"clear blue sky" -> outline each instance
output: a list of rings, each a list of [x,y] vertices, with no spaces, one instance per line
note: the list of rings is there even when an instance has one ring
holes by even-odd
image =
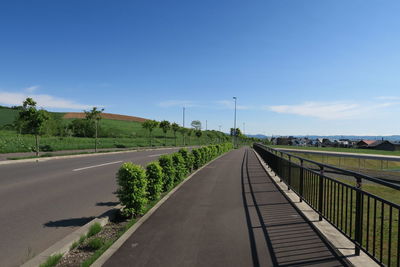
[[[40,106],[54,111],[79,111],[94,105],[101,106],[108,112],[181,122],[182,104],[187,106],[187,126],[193,119],[208,120],[208,129],[217,129],[220,124],[225,132],[233,125],[232,96],[238,97],[238,128],[246,124],[246,133],[282,134],[363,134],[378,135],[399,134],[400,92],[400,1],[396,0],[339,0],[209,1],[150,1],[70,1],[29,1],[5,0],[0,2],[0,104],[11,105],[20,103],[22,98],[28,95],[38,100]]]

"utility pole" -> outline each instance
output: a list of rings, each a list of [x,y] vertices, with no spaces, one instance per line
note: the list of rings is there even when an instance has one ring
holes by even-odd
[[[185,107],[183,107],[183,125],[182,123],[184,129],[185,127]],[[186,145],[185,138],[185,134],[183,131],[183,145],[185,146]]]
[[[233,146],[235,149],[236,141],[236,109],[237,97],[233,97],[234,101],[235,101],[234,114],[234,122],[233,137]]]

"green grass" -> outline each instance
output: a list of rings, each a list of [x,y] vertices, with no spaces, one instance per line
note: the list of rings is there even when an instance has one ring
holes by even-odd
[[[52,267],[57,265],[57,264],[61,259],[63,255],[64,254],[56,254],[54,255],[53,255],[47,258],[46,262],[45,262],[38,267]]]
[[[388,252],[390,243],[392,244],[392,248],[391,258],[392,264],[396,262],[396,257],[395,248],[397,248],[398,242],[397,238],[399,221],[398,222],[399,210],[395,208],[392,208],[391,234],[389,231],[390,225],[390,206],[384,203],[383,214],[382,213],[382,202],[377,199],[377,205],[375,210],[374,204],[375,200],[371,197],[368,204],[368,197],[364,195],[363,202],[363,213],[362,222],[363,226],[362,237],[363,235],[362,243],[363,247],[368,249],[372,254],[373,252],[378,259],[382,254],[384,264],[389,262]],[[344,231],[353,239],[355,238],[356,194],[354,190],[352,196],[349,191],[354,189],[349,189],[347,195],[345,187],[336,182],[332,182],[326,179],[324,183],[323,208],[323,214],[328,220]],[[362,190],[376,196],[396,204],[400,204],[400,197],[399,190],[392,189],[381,185],[373,184],[362,184]],[[319,177],[305,173],[303,197],[315,208],[318,208]],[[299,179],[300,175],[298,167],[292,170],[292,179],[291,183],[292,187],[295,191],[299,192],[300,184]],[[355,186],[355,182],[345,179],[334,179],[350,186]],[[376,210],[376,216],[376,231],[373,231],[373,214]],[[374,250],[373,246],[373,237],[376,237]],[[382,243],[382,253],[379,249]],[[285,170],[284,178],[288,174]],[[391,235],[391,242],[388,240]]]
[[[100,223],[97,222],[92,225],[91,225],[87,234],[87,237],[91,237],[98,233],[102,230],[102,227]]]
[[[15,119],[18,114],[18,111],[13,109],[1,108],[0,109],[0,128],[8,124],[12,124],[13,123]]]
[[[97,250],[101,248],[105,243],[105,241],[101,238],[94,238],[90,240],[87,245],[89,249],[93,250]]]
[[[279,145],[272,145],[269,147],[275,148],[279,148],[305,150],[323,151],[338,152],[356,153],[369,154],[389,155],[396,156],[400,156],[400,151],[391,151],[379,150],[367,149],[347,148],[326,147],[299,147],[295,146]]]
[[[369,159],[364,159],[352,157],[342,157],[326,155],[322,155],[305,153],[300,153],[294,152],[296,153],[290,153],[307,159],[308,159],[326,164],[335,166],[343,168],[350,168],[354,170],[358,169],[383,170],[387,170],[392,171],[400,168],[400,161],[381,160]]]
[[[33,135],[19,135],[12,131],[0,130],[0,153],[31,152],[33,147],[35,146],[35,139]],[[42,136],[40,139],[40,145],[49,145],[54,151],[69,150],[94,149],[94,138],[74,137],[66,137]],[[127,148],[148,147],[150,146],[149,138],[146,136],[139,136],[135,137],[100,138],[98,138],[98,148],[116,148],[123,147]],[[186,138],[186,145],[203,145],[208,144],[212,141],[204,136],[199,139],[192,136],[190,139]],[[164,138],[157,136],[153,138],[153,146],[159,147],[164,146]],[[183,136],[177,133],[177,146],[183,146]],[[166,145],[169,146],[174,146],[175,142],[174,138],[168,137]]]

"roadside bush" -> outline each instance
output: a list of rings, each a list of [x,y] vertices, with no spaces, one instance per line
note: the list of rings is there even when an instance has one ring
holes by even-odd
[[[163,175],[163,190],[166,191],[170,190],[173,187],[174,183],[175,175],[175,171],[172,158],[170,155],[161,155],[159,159],[159,165],[161,166]]]
[[[203,165],[208,162],[208,148],[206,147],[201,147],[200,150],[202,162],[202,166]]]
[[[39,146],[40,150],[40,151],[47,152],[49,152],[54,151],[53,147],[52,147],[49,145],[41,145]]]
[[[185,161],[186,168],[188,171],[189,174],[193,169],[194,159],[193,154],[188,151],[187,149],[183,148],[179,150],[180,155],[181,154]]]
[[[185,160],[184,159],[180,153],[173,153],[172,155],[172,159],[174,164],[175,172],[175,183],[179,182],[185,178],[188,172],[185,164]]]
[[[122,212],[125,216],[141,215],[144,211],[147,200],[146,196],[147,194],[147,182],[145,170],[140,166],[128,162],[123,164],[120,168],[117,174],[117,182],[119,187],[116,192],[119,199],[122,205],[124,205]]]
[[[194,159],[194,163],[193,165],[194,169],[197,169],[201,167],[202,165],[202,155],[199,149],[194,149],[193,148],[192,153]]]
[[[162,169],[158,162],[152,162],[147,165],[146,169],[146,173],[148,184],[148,198],[151,200],[155,200],[160,198],[162,190],[163,190],[163,174]]]

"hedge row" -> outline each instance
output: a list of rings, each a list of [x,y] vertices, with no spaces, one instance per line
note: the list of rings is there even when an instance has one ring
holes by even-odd
[[[116,193],[121,203],[124,207],[122,212],[126,216],[130,216],[141,215],[145,212],[145,208],[148,201],[153,201],[159,199],[162,193],[170,190],[178,184],[184,179],[193,171],[199,168],[216,157],[232,149],[232,143],[224,143],[226,144],[210,145],[194,149],[190,152],[186,149],[182,149],[175,153],[161,156],[158,161],[151,162],[144,168],[129,162],[123,164],[120,168],[117,174],[117,180],[118,188]]]

